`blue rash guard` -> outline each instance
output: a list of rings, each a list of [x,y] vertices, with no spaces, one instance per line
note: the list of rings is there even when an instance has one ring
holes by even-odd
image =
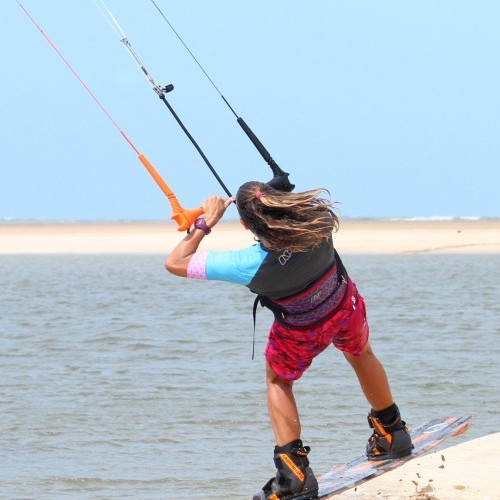
[[[292,252],[288,250],[277,252],[268,249],[261,243],[252,246],[241,250],[221,252],[196,252],[191,259],[188,269],[187,276],[193,278],[224,281],[243,285],[248,287],[253,293],[275,300],[292,296],[300,292],[320,278],[331,268],[335,261],[333,244],[331,239],[318,246],[305,252]]]

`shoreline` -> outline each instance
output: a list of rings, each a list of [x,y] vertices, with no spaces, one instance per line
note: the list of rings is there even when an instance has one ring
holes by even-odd
[[[334,244],[341,254],[500,254],[500,219],[480,219],[422,220],[348,219],[342,221],[338,232],[334,234]],[[127,254],[154,253],[168,254],[185,233],[177,231],[175,224],[171,222],[0,222],[0,254],[108,254],[112,253]],[[239,221],[221,221],[209,236],[204,239],[200,248],[214,251],[243,248],[254,243],[253,234],[243,229]]]

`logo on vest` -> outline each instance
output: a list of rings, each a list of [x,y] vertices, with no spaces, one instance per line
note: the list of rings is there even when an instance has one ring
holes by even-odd
[[[312,303],[317,301],[322,298],[323,292],[324,291],[320,290],[319,291],[312,295],[310,299],[311,304]]]
[[[292,252],[289,250],[285,250],[278,258],[279,263],[283,266],[286,265],[286,264],[291,257],[292,256]]]

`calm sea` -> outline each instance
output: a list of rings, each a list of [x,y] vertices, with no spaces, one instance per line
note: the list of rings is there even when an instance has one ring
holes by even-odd
[[[262,353],[271,316],[267,310],[258,310],[255,358],[252,362],[252,295],[247,289],[230,284],[194,282],[170,276],[163,268],[163,255],[122,256],[7,256],[0,256],[0,495],[2,499],[215,499],[248,499],[274,472],[272,460],[273,440],[267,417]],[[443,255],[365,256],[344,255],[344,262],[366,299],[373,347],[386,366],[396,400],[410,427],[434,417],[472,414],[475,420],[467,435],[453,440],[453,444],[500,430],[499,379],[500,255]],[[354,377],[340,353],[331,348],[321,355],[295,388],[301,410],[304,442],[312,446],[311,463],[317,474],[362,453],[370,431],[366,424],[367,405]]]

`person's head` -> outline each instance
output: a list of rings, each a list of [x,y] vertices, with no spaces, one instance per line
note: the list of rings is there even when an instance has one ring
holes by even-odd
[[[333,203],[330,199],[320,197],[324,193],[328,193],[324,188],[297,193],[278,191],[263,182],[251,181],[243,184],[238,190],[236,197],[236,204],[242,223],[273,250],[280,251],[287,249],[291,251],[303,251],[320,244],[331,237],[332,232],[338,229],[338,218],[333,211]]]

